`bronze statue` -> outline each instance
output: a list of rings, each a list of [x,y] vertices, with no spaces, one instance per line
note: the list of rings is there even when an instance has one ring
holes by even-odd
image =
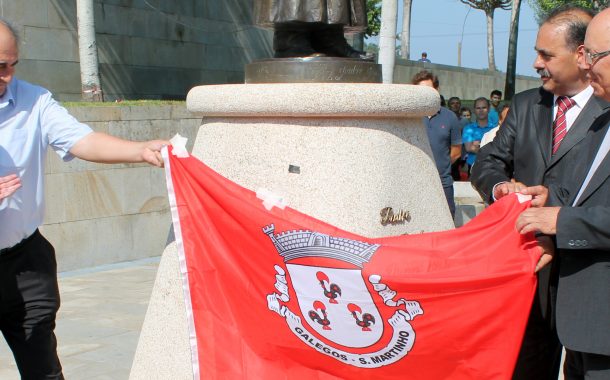
[[[370,59],[373,57],[351,47],[347,42],[344,36],[344,32],[351,33],[364,32],[367,25],[366,5],[365,0],[254,0],[254,15],[256,24],[274,29],[274,57],[279,58],[322,56]]]

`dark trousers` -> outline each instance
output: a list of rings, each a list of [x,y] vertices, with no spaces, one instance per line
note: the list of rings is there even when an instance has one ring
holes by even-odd
[[[0,255],[0,329],[13,353],[21,376],[23,380],[54,379],[63,379],[62,371],[56,350],[57,344],[54,332],[56,315],[60,302],[57,280],[57,269],[54,248],[37,230],[33,235],[14,248]]]
[[[566,358],[564,366],[564,376],[565,380],[606,380],[610,379],[610,356],[579,352],[566,349]]]
[[[562,346],[558,338],[554,323],[552,321],[553,317],[552,313],[548,312],[543,316],[540,300],[539,292],[536,292],[522,343],[512,379],[515,380],[558,380],[561,357]]]

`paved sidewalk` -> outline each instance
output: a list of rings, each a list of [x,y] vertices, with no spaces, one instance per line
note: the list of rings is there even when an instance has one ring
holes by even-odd
[[[67,379],[116,380],[128,379],[141,328],[155,279],[159,258],[154,258],[76,271],[60,273],[59,283],[62,302],[57,322],[56,334],[58,338],[59,355],[64,369],[64,374]],[[12,355],[3,338],[0,338],[0,380],[18,380],[19,376]]]

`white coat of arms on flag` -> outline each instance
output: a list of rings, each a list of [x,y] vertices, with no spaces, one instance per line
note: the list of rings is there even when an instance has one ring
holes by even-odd
[[[369,262],[379,245],[333,236],[311,231],[288,231],[275,235],[275,226],[271,224],[263,228],[263,232],[269,236],[279,254],[284,258],[284,265],[276,265],[275,292],[267,295],[268,308],[286,319],[287,325],[299,339],[319,352],[345,363],[359,367],[374,368],[394,363],[406,356],[415,343],[415,332],[409,322],[423,311],[418,301],[395,300],[396,292],[383,283],[380,275],[374,274],[365,279],[362,272],[363,265]],[[294,295],[298,309],[291,300]],[[385,313],[378,308],[386,308]]]

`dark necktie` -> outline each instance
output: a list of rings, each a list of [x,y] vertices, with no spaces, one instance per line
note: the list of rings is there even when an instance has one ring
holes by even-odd
[[[559,147],[561,142],[567,133],[567,127],[566,114],[568,110],[576,104],[573,100],[568,97],[564,96],[559,96],[556,101],[557,109],[555,120],[553,124],[552,154],[555,154]]]

